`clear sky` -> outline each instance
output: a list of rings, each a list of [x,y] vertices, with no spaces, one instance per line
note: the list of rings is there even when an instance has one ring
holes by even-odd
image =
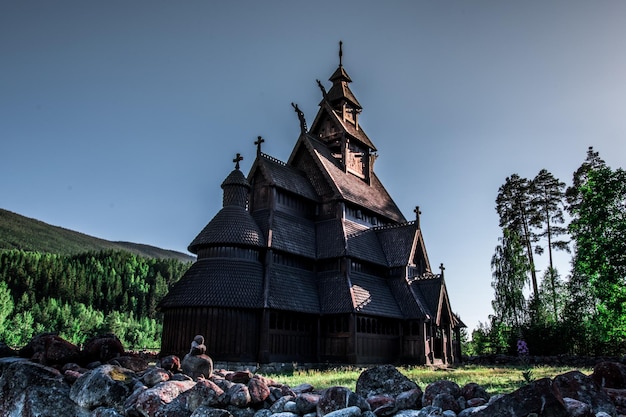
[[[7,0],[0,2],[0,208],[105,239],[131,241],[182,251],[221,208],[221,182],[232,169],[235,153],[243,153],[242,170],[247,173],[255,155],[254,141],[259,134],[266,139],[263,151],[286,161],[299,133],[299,123],[290,103],[297,102],[311,124],[322,96],[314,80],[326,82],[338,64],[338,41],[344,41],[343,64],[353,81],[350,87],[364,108],[360,122],[380,153],[374,169],[409,220],[416,205],[421,207],[423,233],[432,266],[443,262],[453,308],[472,330],[491,313],[492,296],[490,260],[500,235],[494,201],[499,187],[512,172],[532,179],[543,167],[568,184],[591,144],[612,167],[626,167],[626,2],[622,1],[320,1],[53,1]],[[567,276],[569,267],[564,260],[560,273]],[[546,259],[539,259],[538,266],[545,269]]]

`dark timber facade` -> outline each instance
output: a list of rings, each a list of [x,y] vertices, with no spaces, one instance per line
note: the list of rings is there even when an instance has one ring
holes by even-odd
[[[258,138],[256,158],[246,178],[239,168],[239,156],[236,167],[223,182],[223,207],[191,243],[188,249],[197,255],[197,260],[159,305],[164,317],[162,354],[184,354],[196,333],[204,335],[208,353],[216,360],[260,363],[294,361],[300,362],[375,363],[450,363],[460,359],[459,330],[462,324],[452,313],[444,279],[443,265],[436,274],[431,269],[420,227],[418,208],[415,221],[407,221],[374,173],[375,146],[358,124],[362,108],[348,86],[351,80],[341,64],[330,78],[332,85],[328,92],[319,84],[323,96],[317,116],[309,129],[296,105],[302,129],[287,163],[260,152],[263,139]]]

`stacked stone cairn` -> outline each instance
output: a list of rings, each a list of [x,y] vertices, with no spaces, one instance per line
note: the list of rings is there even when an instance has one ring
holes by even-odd
[[[552,378],[539,379],[509,394],[490,396],[483,387],[473,383],[460,387],[452,381],[440,380],[421,388],[390,365],[374,366],[362,372],[357,381],[355,391],[339,386],[318,390],[308,384],[291,387],[250,371],[214,370],[212,360],[207,356],[203,336],[195,336],[189,353],[181,360],[174,356],[163,357],[153,366],[137,355],[128,354],[114,335],[108,335],[89,340],[82,350],[53,334],[45,334],[36,337],[17,353],[0,343],[0,416],[187,417],[429,417],[433,416],[460,417],[472,416],[477,417],[512,416],[529,417],[615,417],[626,414],[626,365],[618,362],[604,362],[597,364],[591,377],[575,370]]]

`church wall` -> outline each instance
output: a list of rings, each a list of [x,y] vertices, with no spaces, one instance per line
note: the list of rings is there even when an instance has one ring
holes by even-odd
[[[189,350],[190,344],[195,335],[204,335],[208,353],[214,360],[227,361],[257,361],[259,347],[258,344],[260,324],[260,314],[254,310],[218,308],[210,307],[187,307],[168,310],[164,312],[164,329],[176,329],[176,331],[163,332],[161,351],[162,355],[174,354],[183,357]]]

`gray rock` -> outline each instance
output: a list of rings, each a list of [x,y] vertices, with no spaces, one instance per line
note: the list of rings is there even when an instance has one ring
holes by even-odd
[[[270,417],[272,414],[272,412],[268,409],[260,409],[255,413],[254,417]]]
[[[594,417],[596,414],[592,412],[592,407],[588,404],[575,399],[565,397],[563,400],[566,409],[569,414],[569,417]]]
[[[356,387],[355,392],[363,398],[367,398],[376,395],[390,395],[394,397],[405,391],[408,391],[417,388],[416,384],[398,371],[393,365],[382,365],[367,369],[361,373],[356,383]]]
[[[445,417],[457,417],[457,415],[454,411],[450,410],[445,410],[442,412],[442,416]]]
[[[155,416],[159,409],[165,405],[170,403],[182,393],[192,388],[196,383],[192,381],[171,381],[171,380],[155,385],[157,386],[142,391],[137,397],[135,404],[129,409],[133,412],[139,413],[139,415],[150,416]]]
[[[327,417],[360,417],[361,415],[361,409],[357,406],[352,406],[340,409],[339,409],[326,414]]]
[[[297,405],[295,401],[287,401],[284,406],[284,411],[286,412],[299,413],[299,411]]]
[[[231,413],[227,410],[223,409],[214,408],[206,406],[199,406],[189,417],[233,417]]]
[[[417,417],[420,411],[419,409],[406,409],[398,411],[395,415],[395,417]]]
[[[304,415],[310,413],[315,412],[318,403],[321,397],[319,394],[307,392],[301,394],[296,397],[295,401],[299,413]]]
[[[103,365],[80,376],[72,386],[70,391],[69,396],[75,403],[82,407],[89,409],[93,409],[101,406],[106,407],[114,407],[118,404],[123,403],[127,396],[132,392],[132,388],[136,380],[134,373],[127,369],[112,365]]]
[[[441,408],[430,405],[425,407],[424,407],[419,411],[418,416],[419,417],[441,417],[443,414],[443,410],[442,412]]]
[[[168,381],[171,377],[171,373],[170,373],[164,369],[160,368],[153,368],[145,372],[141,379],[147,387],[152,387],[162,382]]]
[[[399,410],[408,409],[422,409],[422,402],[423,392],[418,386],[417,388],[407,391],[400,393],[396,398],[396,406]]]
[[[567,417],[568,413],[560,395],[552,386],[552,381],[548,378],[543,378],[525,386],[509,394],[502,396],[495,400],[491,400],[485,408],[473,414],[475,417],[499,417],[504,415],[527,416],[532,413],[541,415],[543,417]]]
[[[3,363],[0,381],[0,416],[18,416],[23,417],[71,415],[77,417],[86,417],[90,415],[88,411],[80,407],[69,398],[70,387],[64,380],[61,374],[55,369],[27,361],[8,361]]]
[[[562,397],[577,400],[590,405],[593,414],[603,411],[613,415],[617,414],[617,411],[607,392],[603,389],[590,377],[578,371],[572,371],[559,375],[553,379],[553,385]]]
[[[229,389],[227,393],[230,399],[230,404],[234,406],[242,408],[248,406],[251,402],[251,397],[247,385],[240,383],[236,383]]]
[[[123,415],[119,413],[119,411],[114,408],[103,407],[99,407],[94,410],[91,414],[92,417],[123,417]]]

